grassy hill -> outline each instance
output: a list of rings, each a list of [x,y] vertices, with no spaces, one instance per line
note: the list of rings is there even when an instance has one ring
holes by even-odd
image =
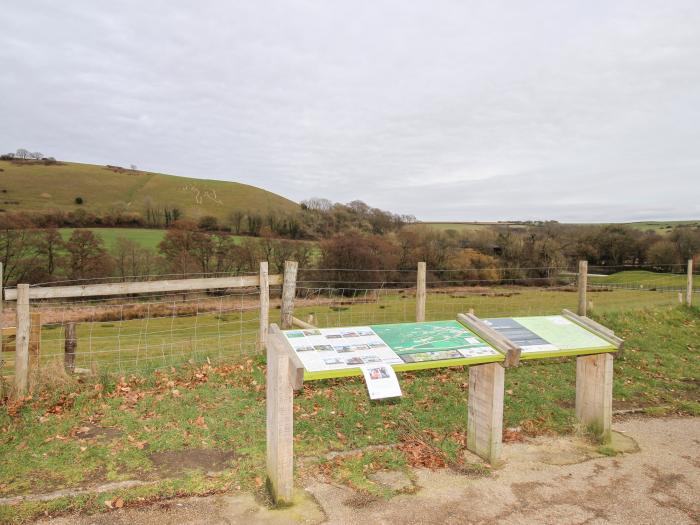
[[[298,205],[292,201],[274,193],[249,185],[233,182],[197,179],[105,166],[62,162],[52,165],[35,162],[0,161],[0,209],[10,212],[15,211],[43,212],[53,210],[71,211],[81,208],[96,214],[102,214],[119,207],[143,215],[147,206],[160,207],[178,207],[183,213],[183,218],[195,220],[206,215],[212,215],[223,221],[233,209],[256,211],[263,214],[271,210],[282,212],[291,212],[298,209]],[[83,205],[74,204],[77,197],[83,198]]]

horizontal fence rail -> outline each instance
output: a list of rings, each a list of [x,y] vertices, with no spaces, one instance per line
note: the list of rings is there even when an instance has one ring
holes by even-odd
[[[84,297],[97,297],[121,295],[202,290],[252,287],[260,285],[260,276],[236,276],[234,277],[204,278],[139,282],[111,283],[48,287],[34,287],[29,289],[29,299],[69,298]],[[5,289],[5,300],[17,300],[17,288]],[[282,275],[269,275],[269,284],[278,285],[282,283]]]

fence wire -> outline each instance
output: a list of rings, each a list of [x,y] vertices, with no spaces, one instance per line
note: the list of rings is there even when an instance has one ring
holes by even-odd
[[[234,290],[218,290],[164,293],[101,299],[31,300],[31,311],[40,324],[30,343],[30,368],[63,367],[65,358],[65,333],[69,324],[75,324],[77,343],[74,361],[74,369],[98,373],[124,374],[192,363],[228,361],[262,352],[259,337],[260,309],[259,290],[253,287]],[[455,270],[428,270],[425,315],[427,321],[454,319],[457,314],[473,310],[481,318],[559,314],[564,307],[575,311],[577,304],[577,275],[574,268],[490,268]],[[331,269],[302,270],[298,276],[294,316],[320,327],[329,327],[408,322],[416,321],[416,270],[395,271]],[[590,312],[620,311],[640,308],[677,305],[685,299],[686,277],[679,273],[626,272],[623,276],[589,274],[587,299]],[[14,366],[13,336],[3,336],[2,375],[12,375]],[[270,322],[279,322],[281,286],[270,286]],[[15,302],[6,301],[3,316],[3,327],[15,327]],[[694,304],[700,303],[696,288]]]

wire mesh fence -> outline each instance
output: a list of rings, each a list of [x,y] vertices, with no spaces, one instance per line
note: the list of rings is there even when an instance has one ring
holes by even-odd
[[[69,325],[75,325],[77,345],[70,365],[80,372],[124,374],[192,363],[225,361],[262,352],[259,330],[261,316],[259,287],[243,287],[86,299],[31,300],[32,320],[39,321],[38,340],[30,344],[30,362],[39,369],[63,365],[66,358],[66,333]],[[428,270],[425,309],[425,321],[454,319],[457,314],[473,310],[480,318],[559,314],[564,307],[575,311],[577,304],[577,270],[571,267],[514,268],[469,268],[461,270]],[[416,321],[417,271],[332,269],[300,269],[297,278],[293,316],[320,327],[364,325]],[[606,276],[591,268],[587,297],[589,313],[678,305],[685,297],[687,280],[678,270],[661,273],[636,269]],[[3,338],[2,375],[13,374],[12,336],[10,327]],[[270,290],[269,322],[279,322],[281,285],[271,285]],[[3,327],[15,326],[15,302],[6,300],[3,315]]]

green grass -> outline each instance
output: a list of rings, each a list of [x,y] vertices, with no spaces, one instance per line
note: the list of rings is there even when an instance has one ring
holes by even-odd
[[[623,285],[628,287],[643,288],[669,288],[684,289],[687,284],[687,277],[683,274],[660,273],[641,270],[631,270],[629,271],[624,271],[605,276],[590,276],[588,281],[592,284],[609,285]]]
[[[0,208],[7,211],[47,212],[52,210],[73,211],[80,209],[99,214],[104,214],[115,208],[122,208],[127,212],[135,212],[144,216],[147,203],[154,207],[179,207],[187,219],[195,220],[205,215],[212,215],[224,221],[232,210],[255,211],[264,214],[271,210],[278,212],[292,212],[298,210],[297,204],[277,194],[252,186],[235,182],[188,178],[140,171],[110,169],[105,166],[62,162],[56,165],[0,161],[1,174],[0,179]],[[75,205],[75,197],[83,197],[83,205]]]
[[[79,345],[76,360],[76,367],[122,373],[182,364],[192,360],[199,363],[207,361],[215,362],[253,352],[256,347],[259,314],[253,305],[250,310],[240,312],[241,297],[207,298],[211,311],[205,311],[205,303],[194,299],[189,302],[190,312],[181,311],[173,317],[172,305],[184,307],[178,296],[169,303],[134,303],[123,307],[118,303],[96,303],[92,306],[85,305],[88,320],[77,325]],[[428,294],[426,304],[426,320],[455,319],[457,314],[473,308],[479,317],[558,314],[564,308],[574,309],[578,301],[574,292],[523,287],[491,288],[491,294],[483,295],[481,291],[443,292],[434,291]],[[415,296],[410,292],[385,290],[372,300],[361,295],[355,298],[364,301],[346,304],[350,298],[336,297],[332,303],[320,301],[329,297],[322,293],[320,300],[306,299],[312,304],[298,304],[294,314],[303,320],[312,313],[318,326],[345,326],[412,321],[415,317]],[[588,297],[593,304],[593,312],[623,311],[678,303],[676,294],[638,290],[590,291]],[[42,327],[41,362],[46,365],[63,359],[64,346],[63,331],[59,321]],[[6,376],[13,373],[13,359],[8,359],[0,371]],[[140,308],[140,319],[129,319],[129,308]],[[274,320],[278,310],[272,309],[270,316]],[[193,316],[194,308],[199,308],[199,316]],[[108,314],[112,320],[105,320],[104,314]]]
[[[119,382],[106,376],[77,384],[57,385],[19,406],[0,408],[0,496],[33,493],[113,480],[136,479],[152,480],[152,485],[100,495],[0,507],[0,522],[19,522],[44,514],[76,510],[97,511],[106,509],[104,501],[120,496],[129,505],[155,498],[241,489],[260,492],[264,478],[265,424],[264,362],[257,357],[222,367],[189,367]],[[467,369],[455,368],[399,374],[404,396],[397,402],[370,403],[361,379],[330,380],[308,383],[295,397],[295,447],[298,475],[327,475],[381,499],[393,495],[370,481],[369,474],[383,468],[406,469],[408,460],[398,448],[360,452],[332,460],[323,459],[328,452],[362,449],[370,445],[397,445],[416,433],[449,462],[459,463],[466,431]],[[661,307],[623,312],[608,312],[596,317],[626,339],[625,352],[615,360],[614,407],[664,407],[665,412],[700,415],[698,384],[700,373],[700,310],[681,307]],[[526,433],[571,432],[576,428],[573,407],[575,380],[575,359],[533,361],[506,372],[505,427],[520,426]],[[150,457],[155,452],[198,449],[233,450],[237,456],[222,472],[209,476],[192,470],[164,479]],[[114,429],[112,438],[105,440],[80,440],[80,427],[88,424]]]
[[[158,249],[158,245],[163,239],[167,230],[163,229],[147,229],[125,228],[87,228],[103,239],[105,247],[109,250],[113,249],[116,244],[117,239],[124,238],[134,241],[145,248],[156,250]],[[75,228],[61,228],[60,232],[63,239],[68,240]]]
[[[470,232],[507,226],[511,228],[525,228],[529,226],[525,224],[506,221],[494,222],[464,222],[456,221],[454,222],[419,222],[414,226],[420,228],[427,228],[438,231],[454,230],[460,233]],[[653,231],[660,234],[669,234],[676,226],[685,226],[700,227],[700,220],[687,220],[685,221],[653,221],[618,223],[594,223],[584,224],[590,226],[595,225],[602,226],[615,224],[616,225],[624,225],[640,231]],[[577,225],[585,225],[582,223],[577,223]],[[573,224],[562,223],[565,225],[571,225]]]

